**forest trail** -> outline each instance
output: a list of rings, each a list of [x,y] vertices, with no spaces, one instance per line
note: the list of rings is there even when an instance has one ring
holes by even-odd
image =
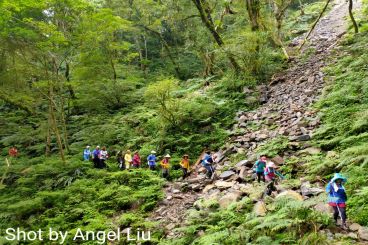
[[[278,156],[272,159],[277,164],[282,165],[285,158],[295,155],[301,150],[312,152],[316,150],[308,144],[320,122],[317,112],[309,106],[318,100],[325,83],[322,69],[329,61],[330,52],[337,46],[339,40],[347,30],[348,3],[344,1],[331,1],[332,8],[319,22],[310,36],[299,57],[292,61],[288,69],[274,76],[268,85],[258,86],[256,91],[245,87],[244,94],[251,96],[256,92],[260,92],[260,100],[263,104],[254,111],[245,112],[241,111],[237,113],[236,122],[231,130],[229,142],[218,152],[215,167],[220,179],[213,181],[205,180],[204,169],[198,166],[198,174],[192,174],[187,180],[168,183],[165,189],[166,198],[161,202],[148,219],[159,222],[161,228],[165,228],[167,238],[180,237],[180,233],[172,229],[185,225],[186,210],[193,207],[199,208],[197,200],[215,198],[219,201],[221,207],[225,207],[242,196],[247,195],[254,198],[255,202],[260,198],[258,194],[263,192],[264,186],[246,182],[251,179],[253,165],[257,147],[273,139],[281,136],[288,137],[289,141],[288,149],[282,157]],[[229,157],[233,153],[246,154],[246,158],[232,167]],[[304,191],[319,193],[323,192],[323,183],[318,187],[310,188],[309,182],[304,182]],[[299,45],[304,38],[305,34],[291,41],[290,47]],[[355,2],[355,8],[360,8],[360,2]],[[325,207],[322,202],[320,208],[325,212]]]

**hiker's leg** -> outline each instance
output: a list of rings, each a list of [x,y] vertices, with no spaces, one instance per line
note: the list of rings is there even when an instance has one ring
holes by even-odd
[[[335,206],[333,206],[334,214],[333,212],[333,217],[336,223],[337,223],[338,218],[339,214],[338,208]]]
[[[260,183],[261,177],[261,173],[259,172],[257,172],[257,179],[258,183]]]
[[[265,181],[265,176],[263,172],[262,171],[261,176],[264,183]]]

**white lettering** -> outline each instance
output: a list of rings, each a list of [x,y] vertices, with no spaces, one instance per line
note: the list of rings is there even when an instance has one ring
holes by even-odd
[[[7,228],[9,229],[6,229],[6,235],[7,233],[6,240],[11,241],[12,241],[16,240],[16,236],[17,235],[11,234],[15,232],[15,229],[11,228]],[[12,236],[10,237],[7,236]]]
[[[130,241],[134,241],[137,239],[133,238],[130,238],[130,228],[127,228],[127,240]]]

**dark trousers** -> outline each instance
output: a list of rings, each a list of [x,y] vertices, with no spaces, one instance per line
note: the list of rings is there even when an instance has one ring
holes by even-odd
[[[100,163],[100,159],[98,157],[94,157],[93,159],[94,167],[97,168],[99,167]]]
[[[149,169],[153,171],[155,171],[155,165],[149,165]]]
[[[99,164],[99,168],[106,168],[106,166],[105,159],[100,159]]]
[[[187,177],[188,173],[188,169],[184,168],[182,168],[183,174],[183,179]]]
[[[342,222],[344,225],[346,221],[346,209],[345,207],[341,207],[333,206],[334,214],[333,212],[333,217],[336,222],[337,222],[339,216],[341,216]]]
[[[213,168],[212,165],[205,165],[204,167],[206,168],[207,172],[206,174],[208,178],[211,178],[213,174],[214,170],[213,172]]]
[[[167,169],[163,169],[162,172],[163,178],[164,178],[168,179],[169,175],[169,170]]]
[[[265,182],[265,177],[264,172],[256,172],[257,176],[257,180],[259,184],[261,180],[262,177],[262,181]]]

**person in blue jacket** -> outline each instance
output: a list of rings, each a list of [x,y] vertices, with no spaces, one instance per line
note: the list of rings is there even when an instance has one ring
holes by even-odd
[[[149,169],[154,171],[156,167],[156,154],[155,156],[156,152],[155,151],[151,151],[151,153],[147,158],[148,163],[149,167]]]
[[[333,209],[334,210],[333,217],[337,225],[337,222],[339,215],[342,221],[342,228],[346,230],[346,206],[347,196],[343,184],[347,182],[347,179],[340,174],[339,173],[335,173],[333,178],[331,180],[327,185],[326,187],[326,191],[328,194],[328,203]]]
[[[83,152],[83,155],[84,161],[89,161],[91,156],[90,146],[86,146],[86,147]]]
[[[214,162],[213,157],[212,159],[211,152],[207,150],[201,161],[202,166],[207,170],[206,177],[211,179],[214,173],[214,169],[212,165]]]
[[[264,183],[265,181],[265,176],[264,171],[266,167],[267,157],[265,155],[261,155],[259,161],[258,159],[254,165],[255,171],[257,175],[257,180],[259,184],[261,180],[261,178]]]

